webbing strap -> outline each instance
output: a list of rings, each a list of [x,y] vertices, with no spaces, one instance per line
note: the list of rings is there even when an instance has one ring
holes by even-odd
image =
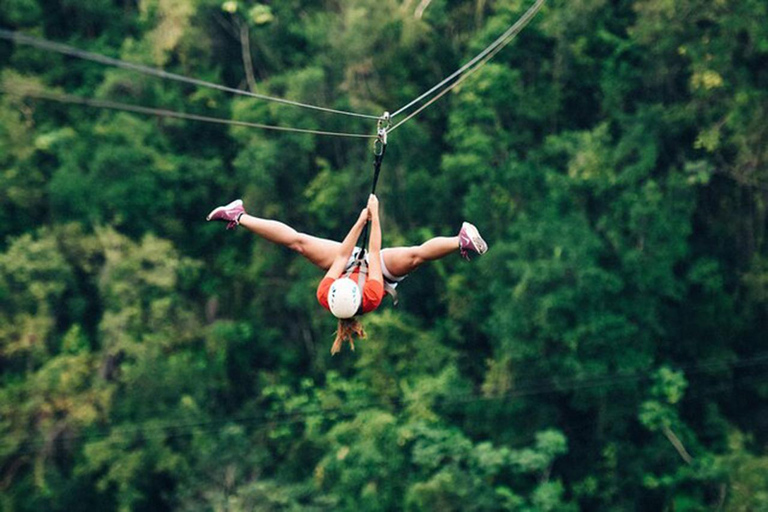
[[[357,283],[359,289],[362,295],[364,289],[365,281],[369,272],[368,271],[368,262],[363,258],[362,260],[356,259],[345,268],[343,275],[343,277],[351,277],[357,267],[360,267]],[[398,304],[398,295],[395,286],[384,277],[383,282],[383,286],[386,293],[392,297],[394,306]]]
[[[374,144],[374,173],[371,194],[375,194],[376,188],[381,170],[381,166],[387,146],[387,132],[390,122],[390,114],[386,111],[383,116],[379,119],[377,131],[377,138]],[[360,272],[358,276],[358,287],[362,294],[366,277],[368,273],[368,265],[365,259],[370,223],[366,222],[364,229],[361,235],[362,239],[356,261],[348,269],[347,276],[351,275],[356,266],[360,267]],[[385,282],[385,289],[394,299],[396,305],[397,297],[393,287]]]
[[[365,268],[365,274],[364,271],[363,266],[367,266],[367,265],[363,259],[361,266],[360,271],[358,275],[357,285],[362,295],[364,291],[364,287],[367,273],[367,268]]]
[[[387,131],[391,120],[389,112],[385,112],[378,121],[377,132],[377,137],[374,143],[374,173],[371,194],[375,194],[376,188],[380,173],[382,163],[387,145]],[[369,222],[366,222],[364,230],[361,236],[362,237],[361,250],[359,254],[358,259],[362,260],[365,255],[368,240],[369,228]]]
[[[367,261],[364,259],[357,259],[346,267],[344,272],[343,277],[349,278],[354,273],[355,269],[359,267],[359,272],[357,281],[357,285],[361,295],[363,294],[366,277],[368,273],[368,266]],[[356,314],[362,314],[362,299],[361,301],[360,308]],[[364,252],[361,248],[360,253]]]
[[[391,296],[393,300],[393,305],[397,306],[398,302],[398,298],[396,290],[394,286],[385,280],[384,281],[384,286],[385,292]]]
[[[375,192],[381,169],[381,165],[386,149],[386,143],[382,141],[380,151],[374,151],[374,174],[371,194],[375,194]],[[358,259],[362,259],[364,258],[367,246],[370,222],[366,222],[362,235],[361,234],[362,241],[360,246],[361,250],[358,255]]]
[[[349,264],[345,270],[343,277],[350,277],[358,266],[360,269],[357,282],[358,287],[362,293],[368,271],[368,264],[364,257],[361,259],[356,259],[353,263]],[[363,252],[362,248],[358,254],[358,255]]]

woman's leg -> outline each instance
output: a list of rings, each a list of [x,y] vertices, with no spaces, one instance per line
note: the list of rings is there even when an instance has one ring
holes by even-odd
[[[337,242],[312,236],[298,232],[293,228],[279,221],[255,217],[244,213],[239,219],[239,224],[252,232],[269,241],[289,248],[297,252],[322,269],[327,270],[332,264],[341,244]]]
[[[439,259],[459,250],[459,236],[452,237],[438,237],[430,239],[419,246],[387,248],[382,250],[382,255],[386,268],[393,276],[398,277],[405,276],[427,261],[431,261]]]

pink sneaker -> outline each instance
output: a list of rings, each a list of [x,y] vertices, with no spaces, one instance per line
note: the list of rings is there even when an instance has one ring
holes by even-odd
[[[206,218],[207,221],[215,220],[219,220],[228,222],[227,229],[234,229],[239,223],[240,216],[245,213],[242,200],[238,199],[226,205],[218,207],[211,211]]]
[[[476,227],[468,222],[464,222],[459,233],[460,251],[462,257],[468,260],[470,259],[469,254],[470,251],[481,255],[485,253],[488,248],[487,244],[480,235]]]

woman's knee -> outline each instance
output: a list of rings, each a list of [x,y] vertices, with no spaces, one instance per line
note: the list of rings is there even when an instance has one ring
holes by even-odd
[[[427,260],[422,253],[421,248],[417,246],[418,247],[411,247],[409,253],[410,263],[413,268],[415,268],[423,264]]]
[[[323,269],[329,268],[333,262],[334,258],[337,256],[339,243],[315,237],[302,233],[297,233],[296,237],[287,246],[316,265]]]
[[[401,255],[401,265],[407,268],[409,272],[413,270],[425,262],[425,258],[422,254],[419,246],[413,246],[411,247],[405,248]]]
[[[310,243],[309,236],[303,233],[298,233],[286,244],[288,248],[302,255],[306,255],[309,243]]]

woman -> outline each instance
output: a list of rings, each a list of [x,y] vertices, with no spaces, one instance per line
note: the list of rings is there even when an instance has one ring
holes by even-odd
[[[335,354],[340,350],[343,341],[347,339],[354,351],[353,337],[365,338],[365,331],[356,317],[374,310],[380,305],[386,292],[394,295],[395,288],[407,275],[425,262],[439,259],[458,250],[468,260],[470,251],[481,255],[487,251],[487,245],[473,225],[465,222],[457,236],[449,237],[435,237],[418,246],[381,249],[381,231],[378,199],[371,193],[366,207],[362,210],[357,220],[341,243],[304,234],[279,221],[255,217],[246,213],[240,199],[212,210],[206,220],[218,220],[227,222],[227,229],[232,229],[239,225],[269,241],[292,249],[326,272],[325,276],[318,286],[317,297],[321,305],[332,312],[339,319],[338,330],[330,353]],[[371,224],[368,253],[365,257],[366,266],[358,258],[361,249],[355,245],[365,226],[370,220]]]

